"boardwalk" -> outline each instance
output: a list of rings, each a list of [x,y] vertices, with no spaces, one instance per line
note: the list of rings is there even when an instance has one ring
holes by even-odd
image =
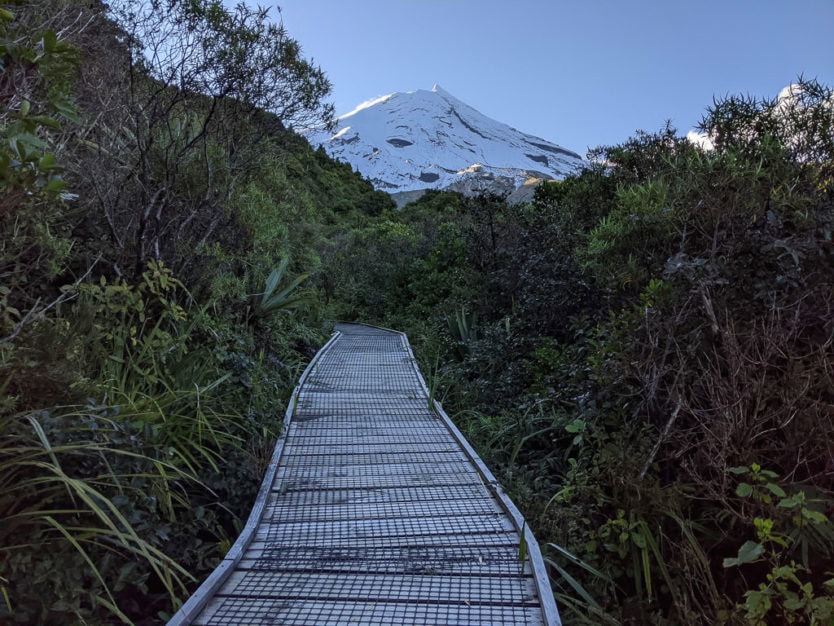
[[[287,416],[286,435],[279,442],[250,520],[225,561],[168,624],[235,625],[438,624],[560,624],[536,542],[516,509],[502,493],[495,480],[442,411],[430,410],[428,394],[404,334],[355,325],[340,325],[331,341],[322,349],[302,377]]]

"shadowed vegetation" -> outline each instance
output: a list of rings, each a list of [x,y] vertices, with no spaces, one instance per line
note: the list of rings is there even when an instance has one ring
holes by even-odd
[[[591,152],[592,165],[579,176],[539,187],[532,205],[508,207],[496,199],[471,199],[431,192],[393,218],[353,232],[327,270],[339,277],[333,299],[344,315],[406,330],[460,426],[507,487],[547,549],[553,583],[567,623],[674,624],[832,623],[834,612],[832,497],[832,304],[832,211],[834,204],[834,102],[830,88],[800,78],[791,97],[776,101],[731,97],[713,104],[701,122],[716,148],[705,152],[669,128]]]
[[[432,396],[440,398],[519,504],[544,547],[565,622],[594,624],[831,623],[834,616],[832,497],[832,401],[834,142],[831,90],[802,79],[791,96],[776,102],[731,96],[713,104],[701,123],[716,149],[704,152],[668,128],[592,152],[592,165],[579,176],[541,186],[529,206],[431,191],[401,211],[345,164],[335,163],[287,127],[331,120],[327,78],[263,11],[200,1],[85,3],[37,0],[0,9],[0,229],[0,621],[25,624],[160,622],[210,573],[240,531],[278,433],[288,396],[303,366],[330,331],[326,319],[354,319],[406,330],[430,377]]]
[[[332,108],[324,99],[331,88],[321,70],[301,57],[300,46],[262,12],[242,6],[230,11],[218,2],[115,2],[108,11],[103,4],[37,0],[0,9],[0,135],[0,276],[0,623],[40,624],[161,622],[217,564],[242,528],[280,428],[286,401],[301,369],[328,333],[314,286],[301,285],[318,267],[327,232],[336,222],[360,222],[392,205],[348,167],[334,162],[285,129],[289,124],[330,123]]]

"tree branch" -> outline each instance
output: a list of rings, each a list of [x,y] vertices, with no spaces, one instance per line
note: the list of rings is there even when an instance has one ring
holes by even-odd
[[[11,334],[6,337],[0,339],[0,345],[10,342],[17,338],[25,327],[50,310],[62,303],[70,300],[76,297],[77,293],[72,293],[67,290],[50,303],[41,309],[37,309],[41,299],[36,300],[35,304],[15,326]],[[73,283],[73,287],[77,287],[92,271],[101,258],[101,253],[83,275]]]

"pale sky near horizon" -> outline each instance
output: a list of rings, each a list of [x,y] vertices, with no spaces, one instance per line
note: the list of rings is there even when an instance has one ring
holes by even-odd
[[[333,83],[332,99],[340,116],[369,99],[397,91],[432,88],[435,83],[488,116],[583,154],[590,147],[624,141],[638,129],[658,130],[669,118],[683,135],[697,123],[714,96],[739,93],[772,98],[801,73],[834,87],[834,0],[549,0],[353,0],[278,0],[286,31],[301,43],[304,55],[320,65]]]

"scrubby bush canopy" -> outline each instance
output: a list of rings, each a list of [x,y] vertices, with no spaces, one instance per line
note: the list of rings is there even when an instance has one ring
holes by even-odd
[[[834,160],[831,89],[802,78],[776,100],[724,97],[707,109],[701,129],[713,141],[711,150],[698,147],[669,127],[591,152],[592,167],[576,177],[540,186],[531,205],[518,207],[435,192],[404,208],[395,221],[354,233],[329,270],[341,276],[334,299],[345,313],[409,331],[436,391],[479,451],[495,468],[545,546],[566,623],[677,624],[831,623],[834,618],[831,466],[833,433],[832,398]]]
[[[708,108],[700,128],[713,147],[695,146],[670,126],[592,151],[592,166],[573,178],[541,185],[528,206],[507,206],[502,200],[431,191],[401,211],[346,164],[334,162],[287,128],[332,121],[327,78],[267,11],[206,0],[91,3],[37,0],[0,8],[0,471],[0,623],[45,624],[163,622],[221,559],[242,526],[271,452],[292,385],[337,318],[375,323],[408,331],[433,391],[502,481],[542,543],[566,624],[830,624],[834,619],[832,495],[834,284],[834,112],[830,88],[803,78],[777,98],[721,97]]]
[[[302,56],[300,43],[289,37],[282,23],[275,24],[270,18],[268,9],[241,3],[230,9],[219,0],[117,0],[110,5],[114,16],[127,37],[133,67],[144,72],[163,85],[174,87],[182,94],[192,93],[214,98],[226,98],[256,109],[272,112],[286,127],[330,126],[333,122],[333,105],[325,100],[331,91],[331,84],[322,70]]]
[[[315,152],[286,126],[330,120],[329,84],[320,69],[302,57],[299,45],[261,11],[242,6],[227,11],[220,2],[126,2],[113,5],[39,0],[0,8],[0,277],[0,623],[162,623],[224,556],[245,520],[281,425],[286,400],[304,363],[327,334],[318,286],[302,284],[305,274],[318,272],[327,229],[340,220],[349,225],[388,210],[392,202],[351,170]]]

